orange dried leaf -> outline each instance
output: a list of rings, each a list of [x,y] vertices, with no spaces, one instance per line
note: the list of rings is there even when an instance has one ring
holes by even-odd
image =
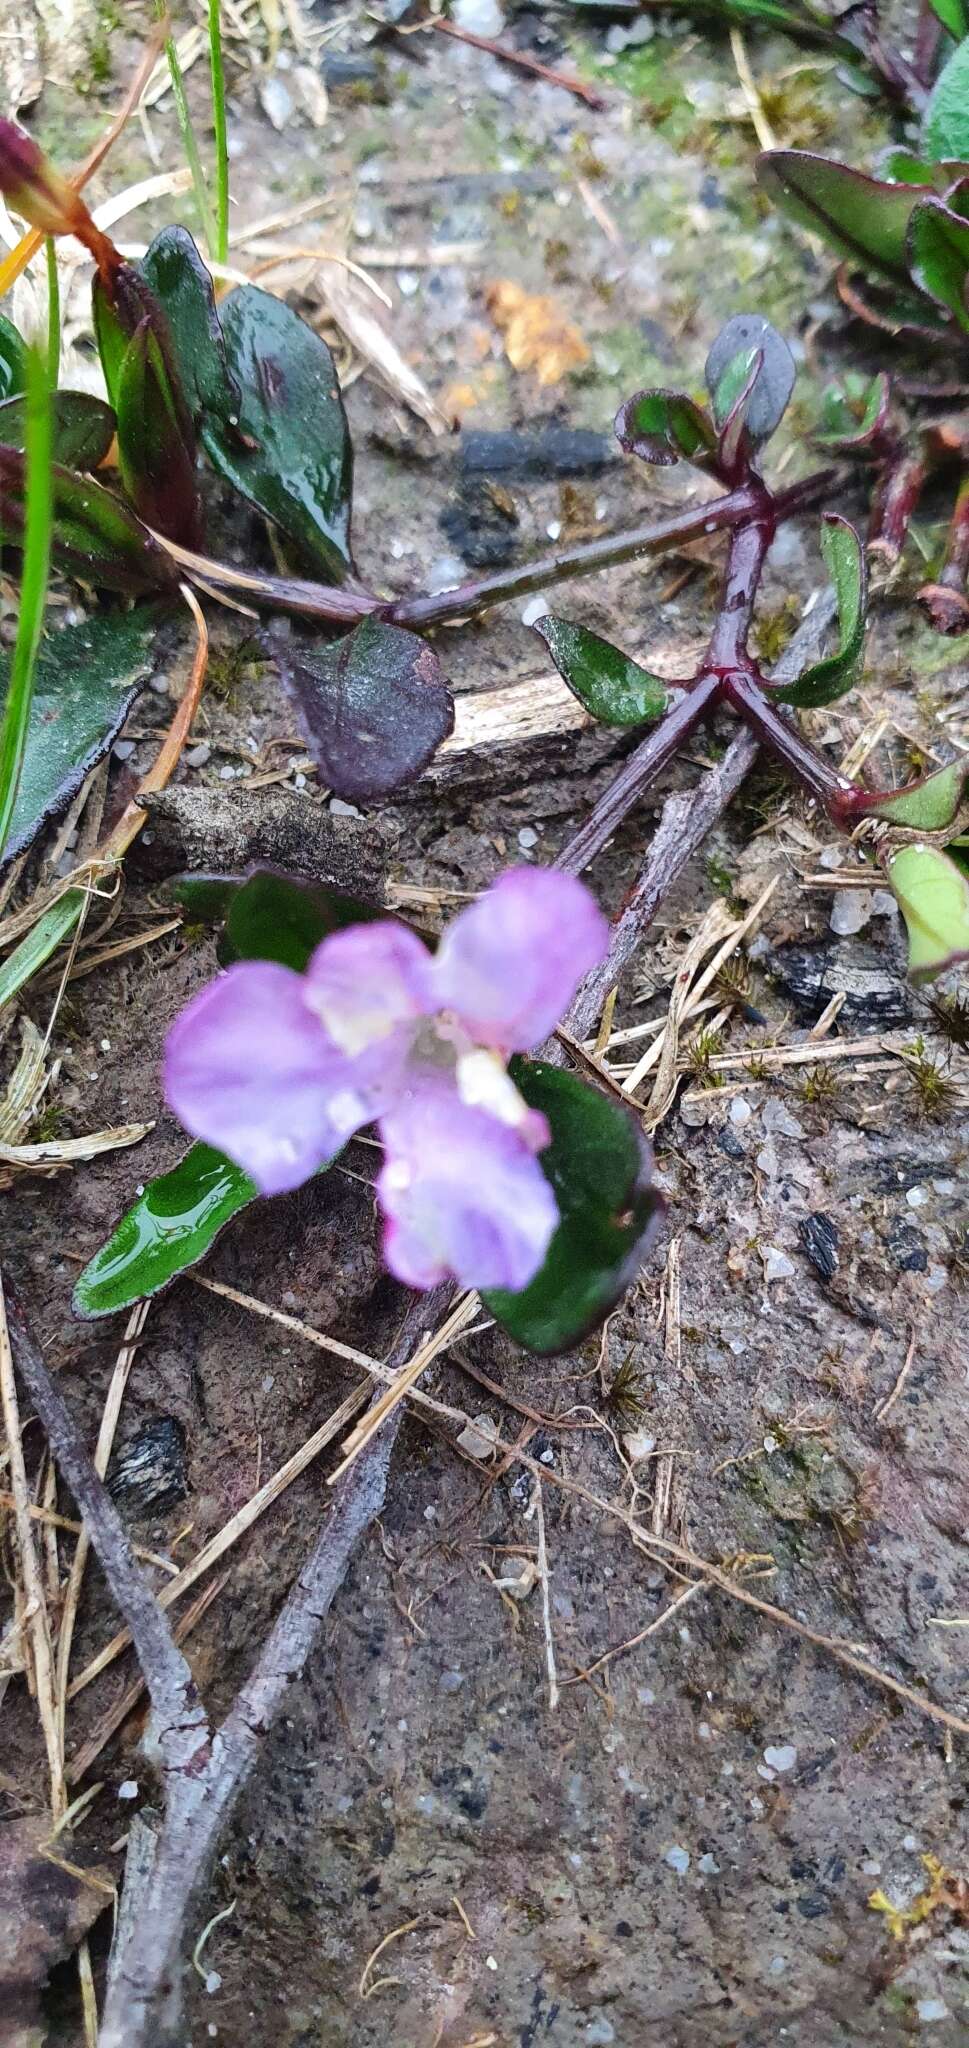
[[[513,280],[497,280],[486,291],[486,304],[490,315],[503,335],[505,351],[514,368],[534,370],[542,386],[553,384],[588,361],[590,352],[577,327],[566,318],[554,299],[549,296],[531,294]]]

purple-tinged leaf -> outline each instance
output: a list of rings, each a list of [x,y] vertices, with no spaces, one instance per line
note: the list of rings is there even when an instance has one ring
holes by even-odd
[[[801,225],[824,238],[843,257],[866,268],[872,268],[901,284],[908,279],[906,235],[911,212],[919,196],[932,197],[933,187],[879,181],[843,164],[806,151],[770,151],[758,158],[757,178],[774,202]]]
[[[713,402],[714,418],[724,432],[744,397],[742,423],[752,443],[758,447],[774,433],[790,401],[797,371],[788,345],[762,315],[742,313],[731,318],[718,333],[705,363],[705,377]],[[737,438],[738,428],[736,420],[731,430],[731,447]]]
[[[881,818],[920,832],[951,832],[965,812],[969,796],[969,764],[964,759],[948,765],[888,796],[883,796],[860,807],[860,814]]]
[[[633,726],[651,722],[663,716],[668,704],[668,686],[616,647],[588,629],[549,614],[536,622],[533,629],[542,637],[563,680],[591,715],[608,726]]]
[[[174,562],[144,526],[113,493],[91,479],[55,464],[52,469],[54,523],[51,560],[66,574],[96,587],[134,594],[175,586],[179,573]],[[23,545],[25,512],[25,465],[22,453],[0,446],[0,541],[16,547]]]
[[[94,396],[85,392],[59,391],[52,394],[54,460],[69,468],[87,471],[95,470],[107,455],[114,439],[116,423],[112,409]],[[0,402],[0,444],[23,452],[26,445],[26,400],[19,394]]]
[[[140,322],[128,344],[118,370],[114,395],[118,426],[119,465],[128,498],[146,525],[187,547],[197,546],[200,538],[200,508],[196,480],[194,432],[187,441],[184,430],[184,406],[178,402],[158,338],[147,317]]]
[[[830,386],[823,392],[820,430],[811,436],[817,445],[848,453],[877,455],[879,441],[888,422],[891,399],[891,381],[886,372],[869,379],[859,373],[847,372],[840,386]]]
[[[225,342],[216,307],[212,280],[192,237],[184,227],[174,226],[162,230],[150,245],[139,268],[167,315],[177,373],[188,405],[196,424],[204,412],[210,420],[223,419],[229,427],[238,419],[242,396],[229,370]]]
[[[343,639],[315,642],[267,637],[266,646],[301,714],[309,747],[324,782],[343,797],[366,799],[385,795],[417,778],[453,727],[454,705],[436,655],[426,641],[401,628],[368,617]]]
[[[622,404],[615,417],[615,433],[622,448],[655,466],[670,466],[682,459],[694,462],[697,467],[707,468],[716,447],[716,437],[708,415],[683,393],[664,389],[649,389],[637,393]]]

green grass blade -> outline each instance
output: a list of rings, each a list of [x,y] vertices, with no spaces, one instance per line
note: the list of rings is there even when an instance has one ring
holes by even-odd
[[[0,1012],[46,963],[63,939],[67,937],[77,923],[85,904],[85,891],[79,888],[70,890],[43,914],[21,942],[0,966]]]
[[[208,0],[211,87],[216,148],[217,205],[217,237],[212,253],[217,262],[224,265],[228,259],[229,213],[229,175],[224,67],[221,25],[221,0]]]
[[[49,382],[52,390],[56,390],[58,385],[61,355],[61,312],[59,282],[55,241],[53,237],[47,237],[45,246],[48,290],[48,336],[47,353]]]
[[[36,662],[42,632],[47,592],[52,528],[52,475],[53,415],[48,367],[42,355],[32,347],[26,354],[26,504],[20,608],[8,690],[0,731],[0,853],[7,841],[19,786],[31,709]]]
[[[174,102],[184,151],[191,175],[200,222],[209,255],[217,255],[217,237],[215,224],[206,186],[205,175],[189,110],[183,75],[174,38],[170,36],[165,43],[165,53],[168,64]]]

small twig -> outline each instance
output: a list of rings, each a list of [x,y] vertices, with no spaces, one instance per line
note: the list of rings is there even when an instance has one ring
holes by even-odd
[[[889,1394],[875,1411],[875,1419],[879,1424],[884,1421],[901,1395],[913,1365],[917,1343],[919,1325],[917,1320],[913,1325],[905,1358],[894,1385]]]
[[[554,1711],[559,1703],[559,1695],[551,1617],[549,1572],[543,1497],[541,1481],[536,1479],[532,1503],[535,1512],[537,1539],[537,1567],[541,1588],[542,1612],[549,1694],[549,1710]]]
[[[563,73],[547,66],[529,53],[515,49],[462,28],[444,16],[435,16],[431,25],[439,31],[481,51],[541,78],[547,82],[570,93],[595,110],[602,110],[607,103],[603,95],[594,88],[571,74]]]
[[[563,1682],[565,1686],[572,1686],[586,1681],[615,1657],[633,1649],[665,1627],[681,1609],[701,1593],[710,1590],[710,1582],[706,1579],[698,1579],[685,1587],[652,1622],[634,1636],[604,1652],[592,1663]]]
[[[30,1518],[30,1497],[23,1455],[19,1411],[2,1281],[0,1276],[0,1402],[7,1441],[20,1570],[23,1580],[33,1678],[38,1712],[46,1746],[51,1785],[51,1809],[56,1821],[67,1806],[63,1761],[63,1752],[56,1706],[56,1689],[48,1604]]]
[[[730,45],[743,97],[759,145],[762,150],[773,150],[776,146],[776,139],[766,115],[760,95],[750,64],[743,36],[739,27],[733,25],[730,30]]]

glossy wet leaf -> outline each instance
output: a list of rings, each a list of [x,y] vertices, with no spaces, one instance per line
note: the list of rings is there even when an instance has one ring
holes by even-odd
[[[320,337],[284,303],[251,285],[232,292],[222,308],[222,324],[229,366],[241,393],[238,432],[220,418],[203,411],[202,438],[212,463],[235,488],[279,527],[307,563],[323,570],[328,580],[342,581],[351,566],[350,531],[352,449],[337,376],[330,351]]]
[[[918,831],[943,832],[953,829],[969,798],[969,767],[964,760],[952,763],[893,795],[866,806],[866,815],[876,816]]]
[[[552,1142],[539,1159],[558,1201],[560,1220],[541,1271],[523,1291],[491,1290],[482,1297],[490,1313],[519,1343],[540,1354],[562,1350],[576,1343],[603,1320],[638,1272],[663,1204],[651,1182],[652,1158],[635,1118],[618,1103],[572,1074],[539,1061],[513,1060],[511,1070],[525,1101],[548,1117]]]
[[[139,324],[128,343],[117,373],[114,398],[117,421],[119,464],[127,496],[140,517],[155,530],[188,547],[198,546],[200,516],[195,471],[195,443],[185,441],[184,418],[157,335],[146,318]]]
[[[891,382],[886,372],[869,379],[857,373],[848,372],[840,386],[829,386],[823,394],[820,428],[812,437],[818,445],[854,452],[862,452],[873,444],[887,422],[891,398]]]
[[[774,433],[790,401],[796,375],[795,364],[788,345],[772,325],[760,314],[742,313],[731,318],[718,333],[705,363],[705,377],[713,402],[714,416],[718,426],[724,428],[744,394],[751,371],[757,370],[743,413],[743,424],[753,444],[760,445]]]
[[[301,715],[309,747],[324,782],[341,796],[363,799],[384,795],[417,778],[453,727],[454,706],[437,658],[429,644],[411,632],[368,617],[350,634],[333,642],[267,638],[266,646]]]
[[[584,627],[550,615],[535,622],[534,629],[545,643],[560,674],[584,707],[598,720],[613,727],[637,725],[661,718],[667,707],[668,693],[665,684],[606,640]]]
[[[969,159],[969,39],[959,44],[937,79],[923,116],[920,141],[923,153],[936,162],[956,159],[962,161]]]
[[[26,384],[26,347],[16,327],[4,315],[0,314],[0,400],[22,393]]]
[[[174,587],[179,577],[173,562],[142,524],[115,495],[90,478],[56,464],[53,468],[54,524],[52,561],[67,574],[96,587],[137,595],[154,588]],[[0,447],[0,541],[20,547],[24,528],[24,458],[20,452]]]
[[[852,687],[863,659],[867,601],[867,574],[864,547],[854,527],[839,515],[827,514],[822,522],[821,549],[836,594],[840,639],[839,651],[807,669],[796,682],[773,691],[778,698],[801,708],[814,708],[835,701]]]
[[[205,1255],[225,1225],[258,1196],[255,1186],[244,1172],[211,1147],[196,1142],[173,1170],[150,1182],[79,1277],[72,1300],[76,1313],[87,1318],[110,1314],[156,1292]]]
[[[7,860],[29,844],[43,824],[65,806],[90,770],[110,747],[145,679],[150,675],[159,631],[158,609],[144,607],[129,612],[113,611],[49,634],[42,644],[36,668],[33,700],[18,793],[3,859]],[[9,677],[9,656],[0,655],[0,700],[2,704]]]
[[[191,235],[181,226],[166,227],[151,243],[139,268],[164,308],[170,326],[176,367],[187,403],[197,423],[204,411],[212,421],[223,420],[228,426],[239,417],[240,394],[228,366],[225,343],[215,301],[212,280]]]
[[[168,885],[167,892],[184,908],[190,920],[225,923],[219,946],[219,960],[225,967],[240,959],[271,960],[302,973],[317,945],[331,932],[359,923],[389,917],[386,908],[362,901],[327,885],[271,868],[257,868],[248,876],[183,875]]]
[[[115,436],[115,417],[111,408],[92,394],[59,390],[52,395],[54,460],[69,468],[84,471],[96,470],[108,453]],[[0,444],[22,452],[25,448],[26,430],[26,407],[24,397],[18,394],[0,402]]]
[[[945,205],[940,198],[921,202],[913,209],[908,236],[910,266],[914,280],[928,296],[949,309],[964,332],[969,333],[969,302],[966,297],[969,278],[969,221]]]
[[[615,433],[623,449],[656,466],[670,466],[682,459],[695,460],[701,467],[715,450],[716,436],[708,416],[682,392],[651,388],[635,394],[620,407],[615,419]]]
[[[758,159],[757,178],[774,202],[792,219],[822,237],[843,257],[901,282],[907,279],[907,232],[911,211],[922,191],[929,198],[933,188],[880,181],[839,162],[808,152],[788,150],[767,152]]]
[[[887,878],[904,916],[909,940],[909,973],[915,981],[930,979],[969,955],[969,875],[950,854],[932,846],[906,846],[888,862]]]

